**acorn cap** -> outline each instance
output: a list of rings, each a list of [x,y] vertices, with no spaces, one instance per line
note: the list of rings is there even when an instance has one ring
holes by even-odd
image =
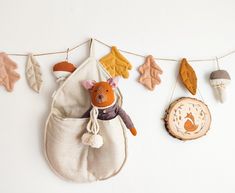
[[[216,70],[218,71],[213,71],[210,75],[210,80],[221,79],[231,80],[230,76],[228,72],[224,70]]]
[[[64,62],[60,62],[56,64],[53,66],[53,70],[54,72],[57,71],[64,71],[72,73],[73,72],[77,69],[76,68],[73,64],[66,61],[62,61]]]

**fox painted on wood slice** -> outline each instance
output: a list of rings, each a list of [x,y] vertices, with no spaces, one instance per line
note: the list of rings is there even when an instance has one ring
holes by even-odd
[[[109,120],[115,118],[118,114],[122,119],[123,121],[126,126],[135,137],[137,134],[137,132],[132,121],[125,111],[118,105],[115,96],[114,90],[116,89],[118,82],[118,77],[113,77],[115,78],[109,78],[107,81],[97,82],[93,80],[86,80],[82,82],[83,87],[88,90],[89,90],[91,99],[91,108],[81,117],[85,118],[90,117],[90,113],[92,108],[94,107],[98,108],[98,119],[105,120]]]
[[[184,117],[188,119],[187,120],[184,124],[185,131],[186,130],[190,132],[195,131],[198,127],[199,126],[195,124],[195,120],[193,115],[191,114],[193,113],[187,113],[186,117]]]

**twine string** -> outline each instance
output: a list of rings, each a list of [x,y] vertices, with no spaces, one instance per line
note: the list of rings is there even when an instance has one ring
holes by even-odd
[[[50,52],[40,53],[32,54],[35,56],[43,56],[61,54],[68,54],[73,51],[82,46],[90,42],[90,39],[77,45],[71,48],[66,49],[68,50],[60,51]],[[190,59],[187,61],[192,62],[207,62],[214,61],[215,59],[213,58],[206,58],[202,59]],[[145,55],[144,55],[121,49],[119,49],[119,51],[128,54],[133,55],[139,57],[144,58],[147,56]],[[176,62],[180,60],[178,59],[170,58],[154,57],[155,60],[163,61],[167,61]],[[216,59],[217,60],[227,57],[233,54],[235,54],[235,50],[232,51],[227,53],[219,57],[216,57]],[[28,54],[26,53],[6,53],[10,56],[28,56]],[[98,39],[94,39],[94,40],[103,45],[107,47],[111,48],[112,46]]]
[[[173,99],[173,98],[176,88],[178,81],[180,75],[178,74],[173,87],[172,90],[170,97],[169,104],[171,104],[171,103]]]
[[[40,53],[32,54],[35,56],[45,56],[50,55],[63,54],[67,54],[86,44],[90,42],[90,40],[88,40],[75,46],[71,48],[69,48],[63,51],[58,51],[52,52]],[[20,53],[7,53],[7,55],[12,56],[28,56],[28,54]]]
[[[176,80],[172,89],[171,96],[170,94],[170,99],[168,104],[171,104],[173,100],[174,94],[176,90],[177,85],[179,80],[179,76],[180,76],[178,73]],[[204,103],[205,103],[204,99],[199,88],[197,88],[199,96]]]
[[[207,58],[205,59],[190,59],[187,61],[192,62],[205,62],[214,61],[214,58]],[[138,56],[139,57],[146,58],[146,55],[144,55],[128,51],[121,49],[117,49],[121,52],[126,53],[132,55]],[[170,61],[174,62],[178,62],[179,60],[180,59],[166,58],[154,57],[155,60]],[[235,50],[233,51],[232,51],[226,54],[216,58],[220,59],[224,58],[233,54],[235,54]],[[94,40],[101,44],[102,44],[107,47],[112,48],[110,47],[113,47],[108,44],[100,40],[96,39]]]

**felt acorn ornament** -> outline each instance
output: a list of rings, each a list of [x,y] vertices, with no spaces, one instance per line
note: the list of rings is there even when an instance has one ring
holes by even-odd
[[[54,65],[53,68],[53,72],[55,76],[56,77],[58,82],[62,80],[64,80],[76,70],[76,68],[73,64],[68,62],[69,61],[63,61],[61,62],[60,62]]]
[[[74,64],[68,62],[68,58],[70,49],[68,48],[66,52],[66,57],[65,61],[60,62],[54,65],[53,68],[53,72],[56,78],[57,78],[57,82],[61,83],[76,70],[76,68]]]
[[[215,93],[218,97],[221,103],[224,103],[226,99],[226,88],[228,84],[229,84],[231,80],[230,76],[228,72],[224,70],[215,70],[217,71],[213,71],[210,75],[210,83],[213,88],[215,91]]]

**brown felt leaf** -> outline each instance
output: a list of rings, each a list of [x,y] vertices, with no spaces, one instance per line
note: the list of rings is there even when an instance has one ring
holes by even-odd
[[[8,57],[7,54],[3,53],[0,53],[0,85],[6,86],[5,87],[8,92],[9,92],[13,91],[14,85],[17,80],[19,80],[20,76],[15,70],[17,68],[17,64]]]
[[[138,69],[140,74],[139,81],[142,84],[147,88],[150,90],[154,90],[155,86],[161,83],[161,79],[160,79],[159,75],[163,73],[162,69],[156,64],[154,59],[153,56],[150,55],[146,57],[146,60],[144,64],[139,67],[139,69]]]
[[[118,50],[114,45],[111,49],[111,52],[103,57],[99,60],[101,64],[102,64],[112,77],[121,76],[124,78],[128,78],[129,76],[129,72],[127,71],[132,69],[132,65],[130,63]]]
[[[196,94],[197,86],[197,77],[195,72],[191,66],[184,57],[181,61],[180,67],[180,71],[179,71],[181,79],[186,88],[190,91],[190,93],[194,95]]]

